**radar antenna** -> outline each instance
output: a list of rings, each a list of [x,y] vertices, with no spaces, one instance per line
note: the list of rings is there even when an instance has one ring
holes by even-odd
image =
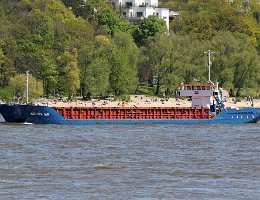
[[[213,84],[212,80],[211,82],[210,69],[212,64],[211,59],[211,54],[215,53],[210,50],[207,51],[203,53],[206,54],[207,54],[208,58],[208,64],[207,62],[208,70],[208,82]]]

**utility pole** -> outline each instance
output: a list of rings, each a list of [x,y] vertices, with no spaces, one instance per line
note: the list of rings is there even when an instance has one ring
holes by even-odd
[[[26,74],[26,104],[30,103],[29,102],[28,99],[29,99],[28,95],[29,97],[29,88],[28,90],[29,86],[29,72],[27,69]]]
[[[211,64],[212,66],[211,58],[211,54],[215,53],[210,50],[207,51],[203,53],[206,54],[207,54],[208,58],[208,65],[207,63],[208,67],[208,81],[209,83],[213,83],[211,80],[210,72]]]

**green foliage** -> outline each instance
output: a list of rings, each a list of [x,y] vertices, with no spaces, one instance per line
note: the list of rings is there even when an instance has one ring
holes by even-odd
[[[58,79],[58,67],[54,62],[53,60],[48,60],[46,57],[44,60],[42,74],[43,83],[45,91],[44,92],[46,96],[49,96],[51,94],[55,94],[55,88],[57,87]]]
[[[74,48],[72,53],[70,53],[67,51],[66,50],[62,56],[61,56],[60,60],[63,67],[63,77],[61,77],[60,81],[63,85],[68,95],[68,98],[71,100],[74,93],[80,88],[79,69],[77,65],[77,56],[78,56],[76,48],[75,50]]]
[[[135,39],[136,43],[140,45],[144,45],[147,39],[154,36],[158,33],[167,33],[167,29],[166,24],[164,20],[159,18],[156,16],[149,16],[143,20],[138,28],[134,31],[133,36]]]
[[[245,33],[252,37],[252,41],[256,39],[255,30],[260,28],[255,25],[257,24],[251,25],[255,22],[252,17],[248,17],[247,13],[239,12],[237,4],[231,4],[226,1],[222,0],[207,0],[209,1],[201,0],[196,1],[190,1],[182,6],[181,14],[182,20],[175,21],[171,24],[171,28],[175,33],[182,34],[194,34],[197,38],[202,39],[210,39],[216,35],[218,31],[223,31],[238,32]]]
[[[131,69],[132,74],[131,77],[131,78],[133,85],[136,85],[137,83],[136,77],[137,73],[137,65],[139,60],[139,56],[140,52],[133,39],[130,34],[121,32],[119,32],[115,34],[113,38],[113,41],[118,49],[126,54],[128,58],[128,63]]]
[[[0,41],[0,87],[4,87],[8,84],[6,83],[8,82],[10,77],[14,75],[14,69],[12,65],[12,61],[7,52],[6,51],[6,42],[1,42],[1,39]]]
[[[64,4],[65,5],[71,9],[72,9],[73,13],[77,16],[80,16],[84,18],[86,18],[90,15],[88,14],[91,10],[90,5],[89,6],[85,0],[72,0],[74,1],[68,0],[62,0],[62,1]]]
[[[205,67],[203,67],[203,56],[204,49],[207,49],[203,43],[197,40],[187,36],[186,37],[175,35],[170,35],[160,34],[155,37],[151,38],[147,43],[147,53],[150,66],[152,70],[152,76],[156,76],[156,89],[155,94],[158,95],[160,91],[161,86],[165,84],[167,92],[175,90],[179,83],[180,82],[192,83],[193,82],[199,81],[203,82],[204,78]]]
[[[139,52],[137,48],[129,34],[125,33],[116,33],[113,39],[115,45],[112,52],[112,56],[110,60],[111,64],[110,80],[111,88],[116,96],[119,96],[124,94],[128,94],[134,91],[137,85],[137,60],[139,56]]]
[[[11,88],[7,86],[4,88],[0,89],[0,97],[2,101],[9,102],[12,100],[13,96],[13,92]]]
[[[16,76],[10,79],[9,86],[12,88],[14,96],[19,97],[25,98],[23,97],[25,97],[26,85],[26,79],[25,75],[19,74],[21,75],[16,75]]]
[[[110,80],[111,88],[113,92],[116,96],[119,96],[123,94],[128,94],[126,93],[130,92],[130,86],[129,88],[131,81],[129,75],[131,72],[130,68],[128,64],[128,60],[127,55],[117,49],[116,48],[113,52],[111,60],[111,65]]]
[[[9,87],[10,87],[15,98],[22,101],[25,101],[26,95],[26,76],[23,74],[19,74],[14,77],[11,78],[9,82]],[[28,87],[29,93],[29,100],[32,100],[39,97],[43,94],[43,87],[42,82],[37,80],[35,77],[31,76],[29,76],[28,84],[29,88]]]
[[[81,90],[84,97],[89,92],[94,95],[98,95],[103,94],[107,92],[109,88],[109,80],[106,79],[109,77],[110,70],[110,66],[109,59],[111,56],[111,42],[109,37],[101,35],[97,35],[94,42],[85,46],[82,50],[79,55],[80,68],[81,72]],[[94,87],[97,86],[97,88]]]
[[[149,61],[155,77],[156,75],[157,80],[156,87],[157,85],[155,95],[159,95],[160,88],[162,84],[163,80],[165,80],[166,76],[165,77],[167,69],[169,66],[168,60],[170,52],[170,48],[169,43],[170,45],[170,39],[167,35],[163,34],[159,35],[157,35],[149,40],[147,47],[148,51]]]
[[[86,88],[91,94],[95,96],[107,94],[109,89],[109,79],[110,67],[108,61],[108,60],[98,58],[94,60],[93,60],[86,70]]]
[[[127,32],[131,33],[134,29],[135,28],[134,25],[122,18],[110,7],[106,7],[99,9],[96,16],[98,24],[100,28],[105,30],[108,35],[115,35],[113,34],[119,31]]]
[[[216,56],[212,66],[212,71],[214,80],[218,80],[223,86],[227,87],[236,88],[236,96],[239,96],[241,89],[247,87],[251,88],[255,88],[259,87],[259,84],[256,84],[259,78],[260,66],[259,61],[259,57],[255,49],[251,44],[250,38],[246,35],[238,33],[233,34],[229,32],[221,32],[212,39],[212,44],[214,49],[216,49]]]
[[[142,84],[152,84],[153,76],[157,76],[161,80],[156,84],[158,94],[163,90],[170,91],[175,90],[180,81],[187,82],[207,82],[207,68],[205,64],[206,56],[202,53],[209,49],[215,51],[211,76],[213,81],[219,81],[221,86],[227,89],[234,88],[238,94],[259,93],[260,83],[259,56],[256,51],[260,51],[259,1],[254,0],[250,1],[250,8],[240,8],[240,1],[235,1],[235,4],[228,4],[223,0],[206,0],[190,1],[186,0],[164,1],[164,5],[178,8],[181,14],[181,20],[173,21],[170,28],[176,35],[167,32],[164,20],[151,16],[143,20],[139,26],[134,25],[123,18],[118,7],[113,7],[107,0],[77,0],[73,1],[67,0],[8,0],[0,2],[0,88],[0,96],[9,99],[10,90],[7,86],[11,78],[18,74],[24,74],[27,69],[43,84],[44,96],[59,94],[71,95],[80,90],[84,96],[88,91],[95,95],[111,93],[120,96],[125,96],[136,91],[149,92],[156,90],[156,88],[138,89],[138,81]],[[16,87],[16,93],[24,94],[24,88]]]
[[[115,12],[114,13],[112,9],[104,9],[97,13],[97,18],[98,24],[104,28],[107,32],[108,34],[113,35],[114,32],[118,23],[118,18]]]
[[[60,1],[52,0],[19,1],[19,2],[11,0],[4,4],[0,1],[0,8],[3,8],[1,15],[0,21],[3,26],[1,28],[0,35],[2,39],[1,41],[0,48],[2,51],[0,70],[1,74],[0,79],[0,86],[4,87],[9,80],[15,73],[23,73],[27,70],[43,81],[45,95],[53,94],[60,89],[58,74],[61,74],[63,70],[59,66],[59,60],[57,59],[65,50],[69,51],[75,47],[77,48],[80,55],[82,50],[93,37],[93,30],[86,21],[80,18],[78,19],[66,8],[62,5]]]

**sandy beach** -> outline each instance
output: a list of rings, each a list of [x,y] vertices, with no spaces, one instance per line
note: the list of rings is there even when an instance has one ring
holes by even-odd
[[[100,100],[94,99],[90,101],[77,100],[69,101],[62,101],[43,99],[37,100],[36,104],[48,104],[49,106],[58,107],[72,107],[70,106],[77,107],[191,107],[191,102],[187,99],[182,99],[170,98],[166,100],[156,97],[150,97],[143,95],[131,95],[130,97],[130,101],[126,102],[127,101],[113,100]],[[246,107],[252,107],[252,103],[246,100],[246,98],[242,99],[238,102],[235,101],[235,98],[226,98],[225,101],[226,107],[233,107],[237,108]],[[260,99],[254,99],[253,107],[260,107]]]

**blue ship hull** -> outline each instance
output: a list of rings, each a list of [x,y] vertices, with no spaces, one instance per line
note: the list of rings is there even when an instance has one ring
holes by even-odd
[[[253,123],[257,123],[260,119],[260,108],[244,108],[236,109],[230,108],[225,110],[214,117],[209,119],[67,119],[58,113],[54,108],[46,106],[34,105],[8,104],[0,104],[0,112],[4,118],[6,122],[15,123],[21,123],[46,124],[73,125],[113,124],[124,125],[149,124],[182,124],[186,125],[191,124],[232,124]]]

